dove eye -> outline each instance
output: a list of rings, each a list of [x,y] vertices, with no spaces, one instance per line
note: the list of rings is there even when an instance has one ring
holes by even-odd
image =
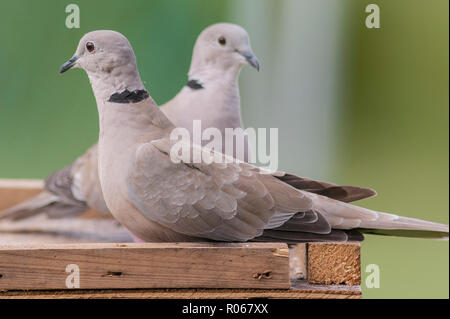
[[[218,40],[219,44],[224,45],[226,44],[226,40],[225,37],[222,36],[222,38],[221,36]]]
[[[95,49],[95,44],[92,42],[90,41],[86,43],[86,48],[88,51],[88,52],[92,53]]]

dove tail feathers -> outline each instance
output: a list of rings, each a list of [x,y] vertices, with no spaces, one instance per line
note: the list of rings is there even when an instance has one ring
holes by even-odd
[[[45,208],[53,203],[58,200],[57,196],[47,192],[41,192],[36,196],[31,198],[3,211],[0,211],[0,219],[19,220],[23,219],[28,218],[41,213]]]
[[[329,183],[298,176],[282,172],[277,172],[273,175],[280,180],[298,189],[324,196],[337,200],[345,202],[351,202],[375,196],[377,193],[373,189],[351,186],[341,186]]]
[[[0,220],[11,220],[16,221],[32,217],[44,213],[51,218],[62,218],[79,214],[87,210],[87,207],[80,205],[79,206],[61,203],[59,197],[48,192],[44,191],[34,197],[12,207],[2,211],[0,211]]]
[[[447,241],[449,240],[448,236],[449,236],[448,232],[431,231],[411,230],[400,230],[392,229],[394,230],[382,229],[358,229],[358,231],[365,234],[401,237],[414,238],[443,240]]]
[[[443,238],[448,237],[449,229],[449,225],[391,214],[372,210],[365,208],[341,202],[318,195],[313,194],[314,200],[314,206],[327,220],[333,229],[358,229],[365,233],[372,233],[411,237],[438,238]]]

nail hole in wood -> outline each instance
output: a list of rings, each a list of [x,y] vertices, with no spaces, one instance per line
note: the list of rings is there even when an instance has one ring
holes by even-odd
[[[121,272],[112,271],[108,271],[105,275],[102,276],[104,277],[106,276],[111,277],[119,277],[123,275],[123,273]]]
[[[262,273],[258,272],[253,275],[253,279],[254,278],[258,280],[264,279],[268,279],[272,278],[272,272],[271,270],[267,270],[263,272]]]

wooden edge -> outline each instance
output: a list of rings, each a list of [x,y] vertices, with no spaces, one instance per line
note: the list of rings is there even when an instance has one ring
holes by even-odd
[[[8,251],[9,250],[52,250],[66,250],[79,249],[77,250],[92,249],[142,249],[140,248],[156,249],[179,248],[179,249],[188,248],[196,248],[215,249],[220,248],[224,249],[233,248],[260,249],[276,249],[275,255],[285,257],[289,256],[287,245],[283,243],[261,243],[257,242],[247,243],[203,242],[183,242],[153,243],[147,242],[145,243],[87,243],[65,244],[8,244],[0,245],[0,250]]]
[[[360,286],[332,285],[327,286],[323,285],[311,285],[305,280],[292,282],[292,289],[183,289],[119,289],[97,290],[60,290],[22,291],[16,290],[12,291],[0,291],[0,299],[112,299],[187,299],[243,299],[258,298],[281,299],[361,299],[361,291]]]
[[[0,179],[0,189],[37,189],[41,190],[44,186],[44,181],[40,179]]]

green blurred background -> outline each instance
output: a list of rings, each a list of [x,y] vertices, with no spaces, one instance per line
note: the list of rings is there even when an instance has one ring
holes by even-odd
[[[114,29],[127,36],[135,49],[142,78],[155,100],[161,104],[172,98],[185,83],[194,41],[203,28],[213,23],[226,21],[240,24],[249,32],[254,50],[263,64],[260,73],[246,67],[241,76],[242,113],[246,127],[279,127],[280,169],[339,183],[372,187],[378,191],[378,197],[363,201],[361,205],[383,211],[448,223],[449,209],[449,79],[448,0],[398,0],[394,1],[330,0],[271,0],[219,1],[215,0],[41,1],[10,0],[0,3],[0,150],[0,178],[42,178],[69,163],[96,141],[98,132],[98,116],[88,79],[83,71],[73,71],[62,77],[58,73],[59,66],[71,57],[81,36],[94,29]],[[449,298],[449,242],[368,236],[362,247],[363,293],[365,298]],[[365,28],[365,7],[370,3],[379,4],[381,11],[381,29]],[[366,289],[364,272],[366,264],[378,264],[381,270],[381,288]],[[81,29],[67,29],[65,8],[68,3],[77,3],[81,11]]]

